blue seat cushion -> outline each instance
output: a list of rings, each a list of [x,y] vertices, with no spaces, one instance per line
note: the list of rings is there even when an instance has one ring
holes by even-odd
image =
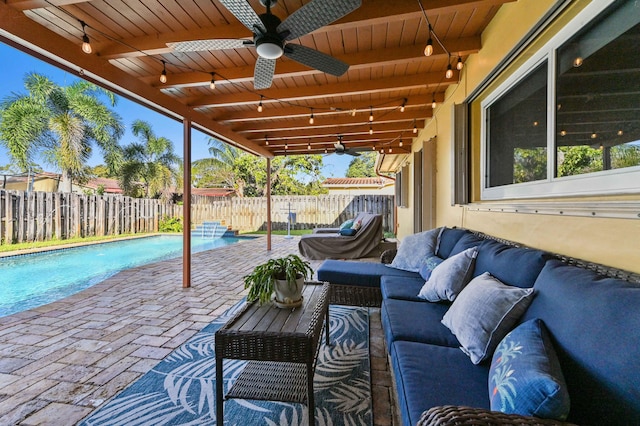
[[[506,284],[523,288],[532,287],[540,272],[549,258],[548,254],[542,251],[535,249],[523,248],[510,246],[493,240],[484,240],[478,248],[478,254],[475,267],[474,278],[486,272],[488,272],[501,281]]]
[[[459,348],[460,344],[454,335],[441,322],[442,318],[450,305],[446,303],[421,302],[393,299],[383,299],[381,311],[381,319],[387,345],[390,349],[391,343],[398,340],[412,341]]]
[[[464,229],[454,228],[445,228],[440,235],[438,243],[435,254],[441,258],[445,259],[450,256],[451,251],[461,237],[466,234],[471,234],[470,232]]]
[[[381,290],[383,299],[397,299],[419,301],[425,301],[418,296],[418,294],[425,282],[421,277],[405,277],[386,275],[381,278]]]
[[[539,318],[545,323],[552,338],[571,397],[571,406],[568,421],[580,424],[640,424],[640,312],[640,286],[622,280],[603,277],[592,271],[564,264],[556,260],[549,260],[533,285],[537,295],[523,316],[522,321]]]
[[[390,352],[391,356],[391,365],[396,383],[399,408],[404,425],[415,425],[418,421],[422,412],[434,406],[447,405],[461,405],[489,409],[490,404],[487,390],[488,376],[488,365],[473,365],[465,354],[457,348],[439,346],[407,341],[397,341],[392,344]]]
[[[327,259],[322,264],[317,271],[318,280],[323,281],[327,281],[335,284],[354,285],[373,287],[380,287],[380,277],[383,275],[392,275],[410,278],[421,277],[417,272],[411,272],[393,268],[381,263],[375,262],[368,262],[350,261]]]

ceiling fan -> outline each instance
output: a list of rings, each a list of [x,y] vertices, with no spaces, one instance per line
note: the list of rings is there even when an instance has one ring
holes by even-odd
[[[341,155],[346,154],[354,156],[360,156],[359,149],[353,148],[347,148],[342,142],[342,136],[339,136],[339,141],[334,143],[335,150],[335,154]]]
[[[242,39],[214,39],[167,43],[168,46],[179,52],[232,49],[255,46],[258,56],[254,71],[254,89],[268,89],[271,85],[275,70],[276,60],[283,55],[302,64],[326,73],[337,76],[344,74],[349,68],[348,64],[314,49],[288,42],[305,35],[339,19],[361,6],[362,0],[313,0],[303,6],[282,21],[275,15],[271,13],[271,8],[278,0],[260,0],[261,4],[266,7],[266,13],[258,15],[245,0],[220,0],[220,3],[253,33],[253,41]]]

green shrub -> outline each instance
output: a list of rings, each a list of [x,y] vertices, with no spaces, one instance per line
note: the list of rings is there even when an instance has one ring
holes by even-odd
[[[159,223],[159,232],[182,232],[183,230],[182,218],[178,218],[165,216]]]

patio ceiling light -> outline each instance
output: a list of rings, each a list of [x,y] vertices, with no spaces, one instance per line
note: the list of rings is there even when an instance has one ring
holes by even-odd
[[[432,104],[431,102],[432,109],[434,109],[438,106],[437,105],[435,98],[435,92],[432,97]]]
[[[91,54],[92,52],[92,47],[90,43],[90,39],[86,33],[86,24],[84,21],[80,21],[82,28],[83,33],[82,40],[83,41],[82,46],[82,51],[87,54]]]
[[[426,46],[424,50],[424,53],[427,57],[432,55],[434,50],[433,49],[433,40],[431,37],[432,32],[432,28],[430,24],[429,25],[429,31],[428,29],[429,34],[429,38],[428,38]]]
[[[215,79],[215,74],[213,71],[211,74],[211,78],[210,85],[209,85],[211,90],[215,90],[216,86]]]
[[[458,57],[458,60],[456,66],[457,70],[462,70],[464,66],[463,61],[462,63],[462,59],[459,55]]]
[[[166,61],[162,60],[161,61],[163,65],[163,69],[160,76],[160,82],[164,84],[165,83],[167,82]]]
[[[374,119],[373,114],[373,109],[371,105],[370,107],[370,111],[369,122],[373,122]]]
[[[313,109],[311,109],[311,115],[310,113],[309,123],[310,125],[314,124],[314,118]]]
[[[373,130],[371,125],[370,124],[369,130],[369,134],[371,135],[373,134]]]
[[[407,100],[405,99],[404,98],[402,104],[400,108],[400,112],[404,113],[405,111],[405,107]]]
[[[260,95],[260,101],[257,108],[257,111],[261,113],[263,110],[263,104],[262,99],[263,101],[263,95]]]

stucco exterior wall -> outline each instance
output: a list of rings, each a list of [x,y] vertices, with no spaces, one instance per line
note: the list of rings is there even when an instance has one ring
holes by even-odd
[[[419,133],[412,146],[413,151],[421,150],[424,142],[437,137],[437,191],[436,226],[456,226],[477,230],[535,247],[633,271],[640,273],[640,217],[624,219],[614,218],[567,216],[559,214],[538,214],[492,211],[485,211],[490,207],[499,204],[480,201],[480,123],[477,104],[472,105],[471,126],[472,204],[468,206],[451,206],[452,169],[453,105],[465,101],[498,64],[555,4],[555,0],[521,0],[503,5],[482,36],[483,42],[481,51],[468,59],[462,72],[459,84],[450,86],[446,93],[445,102],[437,106],[433,117]],[[410,201],[408,208],[398,208],[398,236],[400,240],[413,232],[413,209]],[[545,202],[615,202],[620,200],[635,202],[640,201],[640,196],[627,196],[572,199],[546,199]],[[559,26],[590,2],[581,0],[573,4],[558,21]],[[544,39],[549,37],[556,31],[552,28],[546,33],[541,35],[542,40],[520,56],[512,68],[526,59]],[[411,184],[409,197],[412,201],[414,189]],[[498,78],[502,80],[509,74],[508,70]],[[525,201],[535,203],[536,199]]]

